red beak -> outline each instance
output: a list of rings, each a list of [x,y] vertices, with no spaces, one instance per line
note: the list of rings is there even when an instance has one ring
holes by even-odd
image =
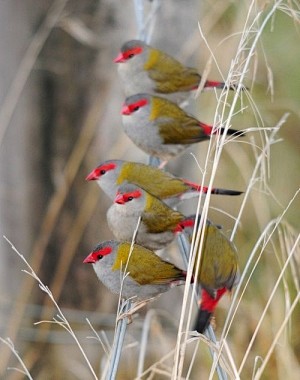
[[[93,256],[93,252],[91,253],[84,259],[83,263],[96,263],[96,261],[94,257]]]
[[[131,113],[131,112],[128,106],[124,105],[122,107],[121,114],[124,115],[130,115]]]
[[[115,198],[114,202],[120,204],[125,204],[125,202],[122,194],[117,194]]]
[[[98,177],[95,172],[95,170],[94,170],[85,178],[87,181],[96,180],[98,179]]]
[[[116,63],[120,63],[125,62],[125,60],[123,54],[124,53],[119,53],[119,54],[113,61]]]

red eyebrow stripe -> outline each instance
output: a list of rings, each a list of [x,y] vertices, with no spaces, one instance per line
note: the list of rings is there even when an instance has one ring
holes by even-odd
[[[105,256],[111,253],[112,252],[112,248],[108,246],[105,247],[99,250],[94,252],[94,254]]]
[[[123,57],[124,59],[128,59],[131,54],[136,55],[141,53],[142,52],[142,48],[140,47],[134,47],[134,48],[127,50],[123,52]]]
[[[93,180],[97,180],[102,176],[101,171],[103,170],[108,171],[113,170],[116,166],[116,164],[114,163],[107,163],[109,164],[104,164],[97,167],[86,177],[86,180],[90,181]]]
[[[106,163],[108,164],[104,164],[100,166],[96,169],[100,170],[98,171],[103,170],[111,170],[115,168],[116,166],[116,164],[114,163]]]
[[[84,260],[83,263],[90,263],[94,264],[98,262],[99,258],[99,255],[104,256],[105,256],[111,253],[112,252],[112,248],[108,246],[105,247],[101,249],[95,250],[88,255]]]
[[[134,191],[123,194],[123,197],[125,201],[127,201],[129,197],[137,198],[141,197],[142,194],[140,190],[134,190]]]
[[[128,107],[130,111],[135,111],[133,110],[137,107],[142,107],[148,104],[148,100],[144,98],[142,99],[141,99],[135,102],[128,105]]]

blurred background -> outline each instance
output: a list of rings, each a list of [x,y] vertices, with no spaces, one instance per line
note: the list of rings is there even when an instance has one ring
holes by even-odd
[[[90,320],[97,331],[104,330],[108,341],[112,342],[118,298],[110,293],[99,283],[91,266],[82,265],[83,260],[97,242],[113,238],[106,224],[106,211],[111,202],[96,184],[84,181],[87,174],[102,161],[114,158],[148,162],[148,157],[132,144],[122,131],[120,109],[124,96],[113,60],[123,42],[137,36],[134,0],[14,1],[0,1],[0,209],[1,252],[0,281],[0,337],[10,338],[34,379],[88,379],[92,377],[77,347],[69,334],[57,325],[44,324],[33,326],[34,321],[51,320],[57,313],[47,295],[40,290],[36,282],[23,272],[25,265],[1,235],[6,236],[27,260],[43,282],[49,287],[87,352],[96,372],[100,374],[105,361],[105,354],[99,342],[86,338],[94,335],[85,320]],[[268,23],[257,45],[245,83],[250,89],[251,98],[243,94],[232,124],[232,128],[274,127],[287,112],[288,117],[276,136],[276,143],[268,150],[264,168],[257,173],[245,205],[234,241],[238,248],[241,270],[266,225],[285,211],[281,222],[264,250],[237,312],[228,339],[235,363],[239,366],[283,265],[299,233],[299,195],[294,196],[299,189],[300,145],[300,56],[299,3],[291,1],[281,1],[281,6]],[[231,62],[235,56],[251,2],[179,0],[151,1],[144,0],[146,14],[159,2],[151,44],[169,53],[188,65],[197,67],[203,72],[211,54],[200,34],[198,22],[218,65],[211,63],[209,78],[216,79],[226,78]],[[136,364],[143,318],[149,309],[155,309],[147,351],[145,369],[174,348],[182,300],[182,289],[174,289],[144,310],[128,328],[127,339],[118,375],[118,379],[133,379],[136,375]],[[299,247],[271,302],[242,372],[242,378],[251,378],[257,357],[265,356],[299,288]],[[242,190],[247,188],[265,139],[261,133],[249,132],[243,143],[231,143],[224,147],[214,186]],[[300,312],[298,304],[266,368],[264,379],[298,379],[300,375]],[[208,143],[201,143],[167,165],[168,171],[201,184],[201,172],[191,152],[195,155],[200,167],[204,165]],[[229,237],[244,198],[213,196],[209,218],[223,226]],[[217,102],[215,93],[211,90],[191,100],[188,109],[202,121],[213,124]],[[0,379],[22,379],[24,375],[6,368],[18,366],[9,348],[2,342],[0,346]],[[207,347],[200,345],[197,360],[190,375],[190,379],[207,378],[211,363]],[[262,17],[254,27],[258,27],[274,2],[256,1],[250,14],[252,20],[262,11]],[[229,305],[229,297],[224,298],[217,313],[216,336],[220,335]],[[175,243],[165,255],[183,267]],[[182,207],[183,212],[195,212],[196,200]],[[254,32],[245,46],[245,53],[255,37]],[[165,379],[165,375],[157,373],[154,379]],[[193,354],[194,346],[187,351],[187,358]],[[172,357],[167,364],[172,366]]]

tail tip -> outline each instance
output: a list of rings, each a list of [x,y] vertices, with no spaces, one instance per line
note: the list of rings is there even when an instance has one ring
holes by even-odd
[[[203,310],[203,309],[199,311],[193,330],[195,330],[199,333],[203,334],[209,326],[210,324],[213,313],[207,310]]]

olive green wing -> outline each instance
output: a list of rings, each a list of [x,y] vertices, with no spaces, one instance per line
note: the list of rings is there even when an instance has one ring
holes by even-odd
[[[239,276],[238,267],[237,252],[234,245],[224,234],[218,227],[212,224],[207,224],[205,234],[201,260],[200,272],[198,278],[199,282],[207,289],[217,289],[223,287],[230,289],[237,283]]]
[[[150,121],[153,121],[158,127],[160,136],[165,144],[189,144],[208,139],[208,137],[204,132],[198,120],[189,115],[174,103],[160,97],[153,96],[151,102],[151,110]]]
[[[188,91],[197,88],[201,78],[196,69],[183,66],[182,64],[173,58],[165,54],[161,55],[158,53],[151,53],[152,56],[150,60],[147,68],[149,77],[153,80],[156,84],[155,90],[159,93],[171,93],[175,92]]]
[[[167,198],[181,194],[187,190],[190,187],[180,179],[179,179],[155,167],[148,165],[136,163],[127,163],[124,169],[121,173],[120,179],[121,183],[125,180],[129,182],[137,185],[145,190],[151,194],[161,199]]]
[[[198,122],[195,122],[196,119],[189,119],[188,120],[178,121],[179,120],[163,121],[159,122],[159,133],[162,139],[165,144],[191,144],[195,143],[209,139],[209,138],[203,131]]]
[[[135,245],[127,266],[127,271],[133,279],[141,285],[145,285],[150,284],[154,285],[167,284],[177,280],[185,280],[185,272],[175,266],[171,263],[167,262],[163,260],[152,251],[138,245]]]
[[[148,194],[147,199],[145,210],[142,215],[142,220],[146,225],[149,233],[159,233],[167,231],[173,231],[181,221],[186,218],[179,212],[167,206],[166,204],[155,197]]]

